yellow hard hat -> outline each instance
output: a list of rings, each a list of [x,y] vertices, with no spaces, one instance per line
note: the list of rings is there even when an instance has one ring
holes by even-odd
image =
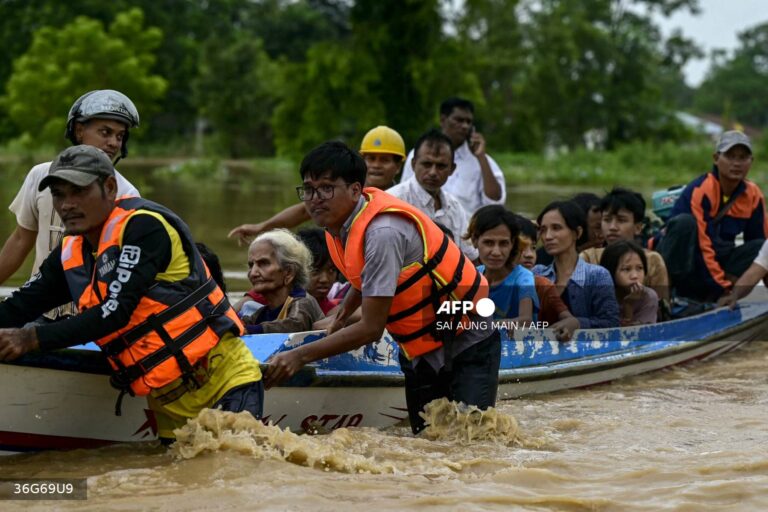
[[[404,159],[406,155],[404,140],[398,132],[386,126],[377,126],[366,133],[361,143],[360,154],[373,153],[384,153],[397,155]]]

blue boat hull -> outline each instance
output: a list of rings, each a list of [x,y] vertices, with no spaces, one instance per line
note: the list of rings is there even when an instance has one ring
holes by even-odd
[[[686,319],[641,327],[578,331],[574,341],[562,343],[551,338],[548,330],[519,330],[503,333],[499,397],[506,398],[596,384],[665,367],[692,359],[714,356],[747,341],[768,338],[768,304],[751,303],[734,310],[716,310]],[[125,398],[122,417],[115,417],[112,412],[116,393],[108,384],[108,366],[95,344],[49,353],[30,354],[10,364],[0,364],[0,453],[45,449],[94,447],[115,442],[152,440],[156,434],[154,419],[143,398]],[[323,360],[305,368],[285,384],[268,391],[265,398],[265,420],[297,430],[312,424],[327,428],[363,426],[386,427],[407,417],[396,343],[386,334],[379,341],[351,352]],[[245,341],[256,357],[264,363],[272,354],[321,339],[323,332],[245,336]]]

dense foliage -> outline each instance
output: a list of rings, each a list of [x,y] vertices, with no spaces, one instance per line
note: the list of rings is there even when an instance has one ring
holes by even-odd
[[[143,117],[138,146],[151,144],[188,149],[194,139],[208,142],[197,150],[235,157],[277,154],[295,156],[327,138],[341,138],[353,144],[372,126],[386,123],[401,132],[409,142],[438,121],[437,106],[446,96],[464,96],[476,102],[478,122],[495,151],[540,151],[545,148],[617,147],[626,143],[680,140],[685,134],[673,113],[685,106],[759,126],[768,124],[768,102],[759,91],[768,71],[768,24],[741,34],[741,48],[733,55],[715,54],[712,71],[698,92],[684,84],[681,68],[700,52],[693,43],[677,33],[665,38],[653,20],[682,10],[697,11],[699,0],[395,0],[384,2],[372,0],[131,0],[60,2],[49,0],[7,0],[0,2],[0,40],[5,50],[0,57],[0,142],[21,139],[28,145],[63,144],[64,115],[74,98],[92,88],[116,88],[133,97]]]

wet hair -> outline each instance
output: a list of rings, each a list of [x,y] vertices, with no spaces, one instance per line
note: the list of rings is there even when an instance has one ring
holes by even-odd
[[[522,249],[522,242],[519,237],[520,233],[520,227],[516,215],[501,205],[487,205],[478,209],[471,218],[468,229],[467,238],[474,240],[478,239],[484,233],[501,225],[505,225],[509,229],[513,246],[506,264],[516,259]]]
[[[463,109],[468,111],[474,114],[474,106],[472,102],[468,100],[462,98],[456,97],[452,97],[443,101],[440,106],[440,114],[445,116],[449,116],[453,113],[454,109]]]
[[[548,204],[542,211],[537,218],[537,223],[541,225],[543,216],[550,211],[557,210],[563,218],[567,227],[574,232],[578,232],[578,228],[582,228],[582,234],[576,242],[577,247],[582,244],[588,239],[586,215],[585,211],[574,201],[555,201]]]
[[[520,228],[520,235],[527,237],[535,244],[537,240],[538,236],[538,231],[536,225],[529,219],[520,215],[515,215],[516,219]]]
[[[314,179],[318,179],[322,174],[329,172],[332,180],[342,178],[346,184],[358,183],[362,186],[365,182],[367,167],[360,154],[339,141],[328,141],[316,147],[306,154],[300,165],[300,175],[303,181],[307,175]]]
[[[645,215],[646,203],[641,194],[626,188],[620,187],[614,187],[611,191],[607,193],[600,202],[599,207],[600,211],[615,214],[621,209],[627,209],[632,213],[635,223],[643,222]]]
[[[414,147],[414,160],[424,144],[431,148],[438,147],[444,145],[448,147],[451,155],[451,162],[454,158],[454,151],[451,139],[442,132],[433,128],[419,137]]]
[[[286,269],[293,269],[295,277],[293,283],[294,286],[305,288],[309,282],[309,278],[312,266],[312,255],[306,245],[295,235],[286,229],[281,228],[268,231],[257,236],[250,246],[249,251],[259,242],[265,242],[270,244],[275,251],[276,257],[281,268]]]
[[[642,263],[646,275],[648,270],[647,258],[643,249],[640,245],[633,241],[625,240],[620,240],[610,245],[605,248],[600,259],[600,265],[607,269],[614,280],[617,269],[621,260],[625,254],[632,252],[636,253],[639,257]]]
[[[307,228],[299,230],[297,234],[299,238],[309,250],[312,255],[312,270],[319,270],[326,266],[331,260],[330,254],[326,242],[324,230],[317,228]]]
[[[212,277],[222,291],[222,292],[226,294],[226,285],[224,280],[222,268],[218,257],[205,243],[196,242],[195,244],[202,258],[210,272]]]

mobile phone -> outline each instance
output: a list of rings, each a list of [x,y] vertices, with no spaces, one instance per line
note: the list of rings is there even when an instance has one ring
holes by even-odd
[[[475,131],[475,127],[473,124],[469,129],[467,137],[467,142],[469,147],[471,151],[474,151],[475,147],[476,144],[472,142],[472,136],[474,135]]]

